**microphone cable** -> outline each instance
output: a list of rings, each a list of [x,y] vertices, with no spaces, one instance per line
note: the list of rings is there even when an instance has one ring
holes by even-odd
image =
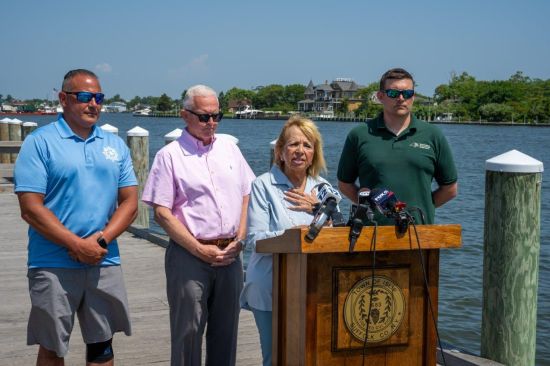
[[[368,308],[366,325],[365,330],[365,336],[363,345],[362,356],[362,365],[365,366],[365,360],[367,353],[367,345],[369,330],[370,321],[373,298],[374,287],[375,277],[376,253],[377,229],[378,225],[376,221],[371,219],[370,221],[374,224],[373,234],[371,238],[371,242],[370,249],[372,251],[373,255],[371,273],[371,285],[369,299],[369,304]]]
[[[437,322],[434,311],[428,282],[427,277],[426,267],[422,251],[414,217],[408,212],[406,212],[412,225],[416,239],[417,247],[423,274],[424,285],[427,295],[429,308],[433,324],[435,329],[437,341],[440,349],[443,363],[444,366],[446,366],[446,361],[439,333]],[[420,214],[423,224],[425,220],[423,211],[417,207],[411,207],[411,209],[417,210]],[[412,248],[412,243],[411,230],[409,225],[409,243]]]

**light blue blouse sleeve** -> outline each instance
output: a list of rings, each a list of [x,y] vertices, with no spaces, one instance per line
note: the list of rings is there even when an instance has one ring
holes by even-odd
[[[271,195],[265,183],[259,178],[253,182],[251,190],[247,216],[247,228],[246,247],[255,250],[256,245],[256,241],[281,235],[283,234],[284,228],[277,230],[273,230],[271,223],[273,220],[273,208],[271,202]]]

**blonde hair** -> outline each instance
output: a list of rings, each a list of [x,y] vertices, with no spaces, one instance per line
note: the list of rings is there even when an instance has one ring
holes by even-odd
[[[326,172],[326,164],[323,153],[323,143],[321,135],[317,127],[313,121],[300,115],[295,115],[290,117],[283,127],[275,145],[274,152],[274,159],[273,163],[283,170],[284,170],[284,163],[281,159],[281,155],[287,140],[287,131],[294,126],[298,128],[314,146],[314,153],[312,163],[307,169],[307,175],[309,176],[318,177],[321,172]]]

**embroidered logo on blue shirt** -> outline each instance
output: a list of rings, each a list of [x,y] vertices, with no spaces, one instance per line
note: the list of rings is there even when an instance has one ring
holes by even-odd
[[[103,154],[107,160],[110,160],[114,162],[118,161],[119,159],[118,153],[114,148],[110,147],[104,147],[103,150]]]

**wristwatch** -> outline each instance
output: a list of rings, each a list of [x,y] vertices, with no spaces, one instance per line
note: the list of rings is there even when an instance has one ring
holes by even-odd
[[[97,242],[102,248],[107,249],[108,244],[104,238],[102,234],[97,240]]]

